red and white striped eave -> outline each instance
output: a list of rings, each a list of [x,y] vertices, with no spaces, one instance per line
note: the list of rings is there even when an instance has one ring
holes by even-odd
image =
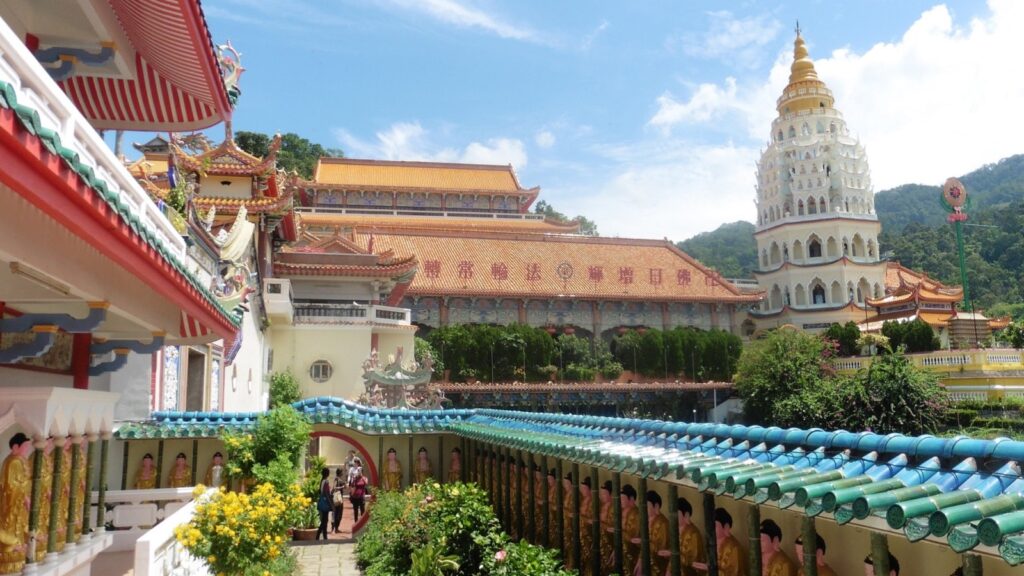
[[[180,323],[179,336],[183,339],[199,341],[200,340],[208,340],[208,336],[214,332],[186,312],[182,310]]]
[[[158,131],[183,131],[203,129],[230,118],[231,108],[198,0],[108,0],[135,52],[134,78],[116,78],[76,75],[59,83],[77,107],[97,129],[112,129]],[[87,72],[88,67],[77,67],[76,73]]]

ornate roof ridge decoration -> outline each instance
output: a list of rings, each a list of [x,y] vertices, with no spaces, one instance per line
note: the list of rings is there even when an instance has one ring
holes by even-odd
[[[276,134],[270,144],[267,155],[263,158],[259,158],[241,149],[230,134],[218,146],[197,155],[188,154],[177,142],[170,142],[171,153],[182,170],[209,175],[268,177],[273,175],[276,168],[276,156],[282,144],[282,134]]]
[[[334,226],[331,235],[319,235],[303,227],[297,240],[282,247],[280,252],[284,254],[295,253],[313,253],[322,254],[327,253],[348,254],[371,255],[367,247],[363,247],[355,241],[355,233],[350,230],[343,232],[343,226]],[[340,250],[328,251],[331,246],[340,248]]]
[[[440,387],[431,383],[433,359],[428,355],[421,367],[413,358],[406,361],[403,357],[405,347],[398,347],[396,354],[390,357],[386,365],[379,364],[376,349],[372,350],[370,356],[362,365],[365,391],[359,398],[360,403],[374,408],[423,409],[441,409],[447,401]]]
[[[284,214],[290,212],[293,204],[293,189],[286,189],[283,193],[277,196],[267,196],[252,198],[236,198],[209,196],[192,196],[192,203],[201,207],[216,207],[225,213],[231,213],[244,207],[248,212],[261,213]]]
[[[866,214],[836,213],[828,212],[830,213],[818,213],[816,218],[812,220],[796,221],[786,221],[782,219],[757,228],[754,233],[754,237],[758,236],[782,226],[809,224],[819,225],[825,222],[836,220],[845,220],[862,223],[866,222],[881,225],[876,213]]]
[[[22,127],[30,134],[37,138],[49,152],[61,158],[66,166],[100,197],[114,215],[125,225],[150,249],[169,265],[170,269],[184,280],[186,285],[213,311],[226,320],[227,324],[237,331],[241,322],[240,317],[220,305],[216,298],[165,245],[163,241],[135,216],[131,209],[107,183],[95,173],[94,169],[82,161],[74,150],[62,145],[60,135],[55,131],[45,127],[40,120],[39,113],[29,106],[19,103],[14,86],[0,80],[0,109],[9,109]]]
[[[511,164],[487,164],[469,163],[426,161],[392,160],[370,159],[363,159],[344,157],[330,157],[326,156],[319,159],[318,163],[365,165],[417,167],[446,168],[477,170],[507,171],[511,169]]]
[[[844,255],[830,260],[812,263],[803,263],[795,262],[790,259],[781,263],[774,268],[766,270],[754,270],[753,275],[767,275],[784,269],[795,268],[814,268],[823,267],[839,263],[852,266],[856,266],[873,267],[878,265],[878,261],[868,262],[853,260],[850,256]]]

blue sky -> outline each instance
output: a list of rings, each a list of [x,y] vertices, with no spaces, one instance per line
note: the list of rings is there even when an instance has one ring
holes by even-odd
[[[795,22],[798,18],[820,75],[836,93],[836,105],[867,148],[877,190],[912,181],[938,184],[945,178],[1024,150],[1019,134],[1024,133],[1024,86],[1018,60],[1024,52],[1024,3],[1011,0],[969,1],[749,2],[423,0],[206,0],[203,5],[215,42],[231,41],[243,54],[242,94],[234,118],[235,130],[295,132],[323,145],[343,148],[348,156],[393,159],[513,163],[524,186],[541,186],[542,196],[561,211],[593,218],[604,235],[682,239],[730,221],[754,219],[754,164],[768,135],[775,101],[787,79]]]

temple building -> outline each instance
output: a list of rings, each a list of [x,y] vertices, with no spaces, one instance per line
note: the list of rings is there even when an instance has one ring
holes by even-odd
[[[823,330],[833,323],[863,320],[870,306],[868,300],[885,296],[886,263],[880,260],[878,245],[880,223],[875,213],[870,173],[864,147],[850,132],[825,83],[819,79],[804,42],[798,30],[789,82],[777,102],[778,117],[772,123],[770,141],[757,164],[757,223],[755,233],[759,266],[755,273],[759,286],[766,294],[760,308],[749,313],[761,329],[787,324],[811,331]]]
[[[608,338],[627,328],[669,328],[684,326],[741,332],[745,309],[758,301],[758,295],[745,293],[666,241],[580,236],[577,224],[552,221],[528,211],[540,188],[523,189],[510,166],[359,160],[322,158],[312,181],[303,183],[303,207],[297,209],[299,225],[305,234],[325,238],[342,230],[360,246],[384,254],[415,256],[420,264],[415,275],[382,284],[382,296],[390,304],[410,309],[421,335],[446,324],[524,324],[587,337]]]

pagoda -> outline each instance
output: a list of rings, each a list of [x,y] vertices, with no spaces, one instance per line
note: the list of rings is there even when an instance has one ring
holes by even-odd
[[[770,142],[757,163],[757,224],[755,232],[759,266],[755,274],[765,297],[759,309],[749,313],[761,329],[787,324],[814,331],[852,320],[864,320],[870,307],[868,300],[884,296],[886,265],[879,257],[878,238],[881,227],[875,211],[869,167],[864,147],[849,131],[829,89],[818,76],[798,28],[789,82],[777,102],[778,117],[772,122]]]

